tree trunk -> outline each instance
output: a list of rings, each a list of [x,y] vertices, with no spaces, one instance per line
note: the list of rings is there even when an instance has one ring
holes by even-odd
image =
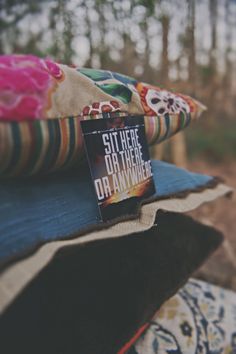
[[[195,0],[189,0],[189,23],[188,30],[189,32],[187,36],[188,36],[189,45],[188,62],[188,73],[189,81],[191,84],[191,94],[195,94],[196,73],[196,64],[195,35]]]
[[[180,131],[182,132],[180,132],[171,138],[170,142],[171,146],[171,156],[173,163],[180,167],[187,168],[187,154],[186,143],[185,139],[184,132]]]
[[[169,17],[165,15],[164,15],[161,17],[162,33],[162,46],[161,65],[161,83],[164,84],[168,81],[169,67],[168,48],[169,27],[170,21]]]

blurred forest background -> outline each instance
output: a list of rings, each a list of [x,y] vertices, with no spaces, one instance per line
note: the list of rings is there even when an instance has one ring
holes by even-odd
[[[40,56],[49,56],[62,63],[114,70],[166,88],[192,95],[204,103],[208,108],[199,121],[193,124],[183,133],[178,134],[169,141],[156,147],[153,152],[157,156],[173,161],[180,165],[186,165],[193,170],[224,177],[229,184],[236,187],[236,16],[236,0],[88,0],[26,0],[0,0],[0,53],[33,53]],[[235,236],[236,222],[235,214],[236,202],[234,197],[234,201],[222,200],[201,207],[191,214],[203,222],[212,224],[225,233],[226,242],[200,271],[197,276],[236,290],[236,240]]]

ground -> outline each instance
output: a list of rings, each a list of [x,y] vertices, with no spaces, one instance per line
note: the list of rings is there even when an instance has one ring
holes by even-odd
[[[223,244],[194,275],[194,276],[221,286],[232,289],[236,291],[236,196],[235,194],[230,198],[220,198],[214,202],[205,204],[189,214],[201,222],[212,225],[223,233],[225,237],[225,240]],[[219,164],[212,164],[202,161],[197,161],[188,163],[188,168],[194,171],[223,177],[226,183],[236,189],[236,161],[230,161]]]

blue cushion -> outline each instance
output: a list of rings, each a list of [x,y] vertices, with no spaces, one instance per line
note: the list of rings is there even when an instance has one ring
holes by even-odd
[[[83,172],[75,170],[58,175],[51,175],[43,177],[2,181],[0,187],[0,265],[2,265],[10,260],[20,257],[42,244],[49,241],[70,238],[74,235],[80,234],[93,228],[102,227],[93,186],[88,169],[85,167]],[[167,198],[175,194],[187,191],[193,191],[208,184],[214,179],[209,176],[200,174],[192,173],[167,163],[156,160],[152,162],[156,192],[154,199]]]

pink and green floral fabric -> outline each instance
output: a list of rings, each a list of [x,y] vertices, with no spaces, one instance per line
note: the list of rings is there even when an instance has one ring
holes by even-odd
[[[112,116],[137,115],[144,115],[147,139],[149,144],[159,143],[184,128],[204,110],[204,106],[197,101],[187,96],[170,92],[138,81],[130,77],[109,71],[71,67],[62,64],[58,64],[49,59],[42,59],[32,55],[2,55],[0,59],[0,174],[11,175],[32,174],[40,172],[48,172],[67,167],[78,163],[84,153],[83,146],[83,140],[80,128],[80,121],[84,119],[108,118]]]

